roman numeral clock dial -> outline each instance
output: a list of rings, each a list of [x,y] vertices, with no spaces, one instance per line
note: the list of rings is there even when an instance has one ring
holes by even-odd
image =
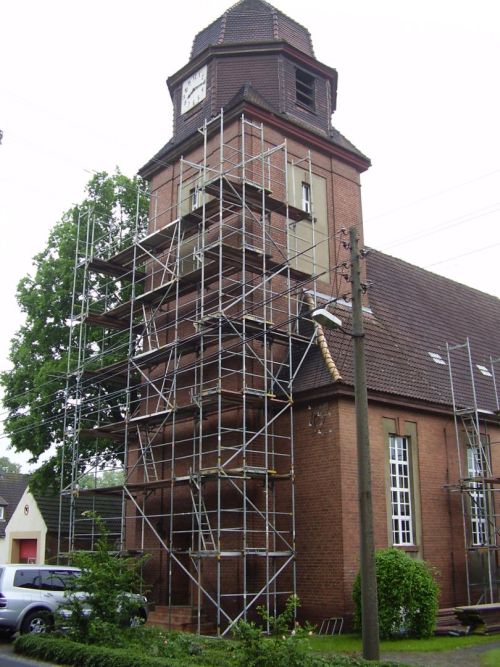
[[[201,102],[206,96],[207,66],[205,66],[193,74],[182,83],[182,90],[181,113],[182,115]]]

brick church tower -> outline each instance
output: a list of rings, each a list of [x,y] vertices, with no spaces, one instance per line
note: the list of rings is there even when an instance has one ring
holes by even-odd
[[[80,250],[74,300],[82,315],[73,318],[76,367],[69,377],[65,422],[72,481],[62,493],[70,508],[69,552],[86,539],[92,549],[96,528],[82,516],[86,491],[77,484],[83,474],[119,468],[121,484],[89,490],[122,510],[112,530],[118,548],[148,553],[145,575],[154,607],[150,620],[175,629],[227,634],[240,618],[254,618],[259,604],[274,614],[294,592],[301,598],[300,616],[318,624],[326,616],[352,617],[352,585],[359,567],[359,530],[355,415],[351,342],[350,268],[346,229],[355,228],[363,244],[360,177],[370,161],[330,124],[336,103],[337,72],[316,60],[308,30],[263,0],[240,0],[195,37],[189,62],[167,80],[174,108],[173,136],[139,172],[148,182],[149,218],[123,221],[119,230],[93,210],[79,225]],[[441,606],[499,598],[497,504],[492,493],[499,488],[500,449],[489,446],[500,439],[498,408],[498,300],[372,249],[365,263],[371,286],[363,308],[367,374],[375,543],[378,548],[390,546],[430,563],[440,572]],[[317,304],[337,310],[344,331],[325,332],[309,316]],[[79,446],[81,436],[91,457],[82,462]]]
[[[241,0],[195,37],[189,62],[167,80],[174,108],[173,137],[139,172],[149,183],[150,214],[146,230],[137,225],[124,247],[111,231],[91,249],[85,240],[85,258],[79,263],[93,279],[81,281],[88,293],[80,300],[84,325],[103,330],[102,355],[90,346],[88,360],[79,350],[82,372],[76,374],[75,411],[81,410],[78,382],[87,382],[98,391],[87,409],[101,409],[97,426],[70,433],[73,443],[73,479],[81,468],[77,440],[80,435],[97,440],[95,460],[87,465],[102,469],[110,460],[126,462],[123,487],[101,492],[121,495],[124,510],[119,536],[120,547],[150,554],[145,573],[154,609],[150,619],[171,627],[227,634],[238,619],[252,617],[260,604],[271,613],[282,609],[288,596],[298,592],[307,616],[314,620],[322,613],[322,578],[335,559],[324,551],[334,522],[327,509],[336,459],[322,460],[323,438],[314,412],[307,409],[316,392],[304,389],[301,377],[321,333],[310,318],[311,308],[345,292],[346,228],[355,226],[362,237],[359,175],[370,161],[330,124],[336,103],[337,73],[315,59],[309,31],[263,0]],[[327,374],[327,385],[338,383],[339,374],[324,335],[314,360]],[[344,604],[340,569],[323,594]],[[105,278],[114,281],[103,303],[96,303],[92,283]],[[71,493],[75,518],[78,493]],[[90,227],[80,238],[94,239]],[[324,522],[315,533],[311,520]]]
[[[188,607],[186,624],[215,622],[219,633],[228,631],[236,619],[252,614],[258,604],[266,604],[271,612],[282,607],[286,597],[296,591],[296,535],[295,480],[301,475],[295,464],[295,448],[305,446],[294,425],[294,394],[297,375],[315,331],[306,314],[320,292],[332,296],[339,292],[338,268],[346,258],[342,245],[342,229],[355,225],[362,234],[359,176],[370,161],[330,125],[336,104],[337,72],[315,59],[309,31],[263,0],[241,0],[196,36],[188,63],[167,80],[174,107],[173,137],[139,172],[150,182],[151,204],[149,235],[144,244],[144,285],[136,299],[137,326],[142,328],[141,353],[132,360],[144,379],[141,396],[127,430],[130,476],[140,493],[133,499],[140,520],[128,522],[127,543],[155,553],[149,567],[155,601],[180,618],[180,606]]]

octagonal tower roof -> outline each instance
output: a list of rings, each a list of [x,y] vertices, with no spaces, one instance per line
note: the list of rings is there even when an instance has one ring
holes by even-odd
[[[314,57],[313,45],[309,31],[304,27],[280,11],[264,0],[241,0],[229,8],[217,19],[196,35],[194,39],[190,59],[194,58],[210,46],[235,43],[271,41],[284,41],[310,56]]]

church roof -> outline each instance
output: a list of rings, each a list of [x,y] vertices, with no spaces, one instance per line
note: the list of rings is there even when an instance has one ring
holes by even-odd
[[[216,45],[247,42],[278,41],[284,41],[313,58],[314,54],[310,33],[307,29],[268,3],[263,0],[241,0],[228,8],[223,14],[195,36],[190,57],[194,58],[207,48]]]
[[[371,311],[364,314],[367,390],[445,406],[451,406],[451,388],[446,345],[464,345],[469,338],[478,409],[496,411],[495,389],[492,376],[483,372],[491,368],[491,358],[500,359],[500,299],[372,249],[367,258],[367,277],[371,284],[368,292]],[[473,407],[473,402],[466,348],[461,348],[451,353],[451,363],[454,376],[454,387],[457,403],[463,407]],[[352,345],[349,336],[330,330],[327,334],[331,352],[336,361],[342,376],[341,384],[353,385]],[[318,350],[314,349],[304,364],[299,381],[301,390],[332,387],[331,380]],[[351,327],[351,310],[339,305],[335,312],[342,319],[344,329],[349,331]],[[437,363],[429,353],[440,356]]]

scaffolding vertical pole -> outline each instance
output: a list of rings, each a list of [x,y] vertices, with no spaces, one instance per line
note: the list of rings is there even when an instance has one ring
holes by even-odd
[[[61,558],[63,531],[63,494],[65,486],[66,470],[67,461],[66,461],[68,417],[70,386],[70,380],[72,369],[72,361],[74,338],[75,316],[75,306],[77,282],[78,263],[81,223],[81,212],[79,210],[77,220],[77,227],[75,243],[75,252],[73,272],[72,290],[70,320],[68,339],[68,345],[64,399],[64,411],[62,433],[62,442],[60,482],[59,497],[59,515],[57,545],[57,562],[59,563]],[[70,526],[69,521],[70,517],[68,515],[68,552],[69,550],[69,534]]]
[[[99,361],[99,377],[120,383],[113,405],[117,418],[105,407],[106,385],[98,388],[96,437],[108,436],[121,443],[127,476],[123,485],[120,546],[131,543],[128,528],[135,528],[136,544],[153,551],[159,569],[169,625],[173,627],[178,592],[187,601],[198,632],[202,632],[204,604],[210,607],[220,636],[262,603],[275,616],[285,595],[296,591],[293,407],[293,379],[300,362],[296,346],[304,344],[297,325],[300,309],[297,283],[313,282],[316,271],[315,236],[301,269],[298,251],[292,252],[294,222],[308,216],[290,201],[288,145],[267,143],[264,125],[244,116],[226,125],[223,113],[203,124],[195,162],[188,153],[169,168],[168,179],[152,197],[148,233],[139,239],[139,191],[133,239],[116,253],[111,248],[111,227],[107,245],[96,238],[89,226],[85,247],[87,268],[111,276],[109,298],[98,313],[90,284],[84,281],[83,311],[90,312],[89,326],[103,326],[101,348],[109,346],[111,362]],[[79,335],[76,391],[81,393],[86,370],[95,371],[95,359],[82,325]],[[104,340],[108,326],[114,327],[123,350]],[[76,478],[79,464],[77,441],[72,448],[72,475]],[[76,423],[82,419],[79,398],[70,407]],[[89,455],[98,466],[101,451],[98,444]],[[309,172],[312,181],[311,157],[308,153]],[[163,571],[164,556],[168,563],[168,572]],[[188,189],[194,182],[194,196]]]
[[[495,595],[494,590],[493,568],[495,564],[494,551],[496,540],[496,516],[489,511],[492,501],[488,481],[492,474],[489,448],[482,438],[470,342],[468,337],[464,343],[452,345],[446,344],[456,442],[461,494],[468,603],[471,604],[471,596],[474,583],[471,577],[471,552],[476,547],[477,556],[481,558],[481,550],[485,551],[487,572],[484,574],[484,560],[482,564],[484,588],[481,597],[485,596],[490,602],[494,602]],[[454,367],[460,369],[460,360],[462,371],[467,377],[470,393],[459,397],[457,391],[461,381],[454,371]],[[471,539],[469,544],[469,523],[473,523],[475,516],[476,522],[476,539],[479,543],[474,545],[474,530],[471,530]],[[472,463],[468,463],[467,478],[463,475],[462,460],[469,461],[469,455]],[[460,353],[465,356],[465,364],[462,358],[455,359]],[[463,441],[466,451],[462,453]],[[467,514],[470,506],[470,518]],[[463,439],[460,428],[463,428]]]
[[[494,390],[495,396],[495,400],[497,413],[500,412],[500,401],[499,390],[496,377],[496,368],[500,361],[500,357],[494,358],[490,355],[490,364]]]

